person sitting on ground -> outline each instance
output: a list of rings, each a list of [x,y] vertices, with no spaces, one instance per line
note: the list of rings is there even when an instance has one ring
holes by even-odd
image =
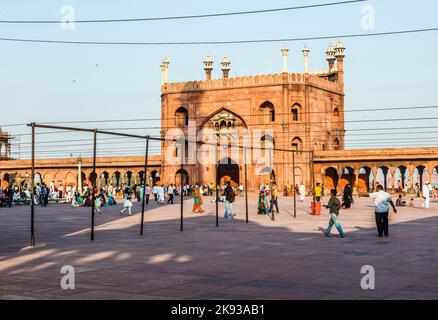
[[[404,197],[400,194],[397,200],[396,201],[396,206],[400,207],[405,206],[406,206],[406,200],[402,198]]]
[[[407,206],[410,207],[414,207],[414,203],[415,205],[414,201],[414,200],[415,199],[411,198],[408,203]]]
[[[269,202],[266,196],[264,191],[262,191],[259,193],[258,206],[258,212],[256,213],[263,215],[269,214]]]

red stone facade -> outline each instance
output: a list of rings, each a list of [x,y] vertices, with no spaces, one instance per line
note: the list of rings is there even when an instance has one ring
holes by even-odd
[[[253,146],[256,139],[261,140],[261,146],[268,146],[273,139],[274,148],[303,151],[295,155],[296,184],[304,183],[309,187],[312,181],[310,161],[312,154],[305,151],[343,150],[344,145],[344,95],[343,82],[342,61],[338,60],[338,68],[331,66],[331,71],[314,74],[306,73],[302,74],[286,73],[229,78],[225,72],[222,79],[209,80],[209,73],[207,72],[207,80],[177,83],[162,83],[162,137],[168,136],[170,130],[177,128],[181,129],[188,140],[193,140],[193,127],[198,132],[206,128],[219,132],[225,127],[232,130],[237,127],[248,131]],[[271,179],[276,181],[279,186],[292,185],[292,153],[283,151],[273,151],[270,161],[259,162],[259,156],[253,152],[249,155],[248,168],[248,188],[255,191],[261,183],[267,183]],[[200,183],[207,184],[216,180],[215,163],[206,165],[185,163],[184,168],[188,183]],[[167,141],[162,143],[162,177],[165,183],[180,182],[180,165],[172,161],[165,161],[169,156],[168,150],[177,150],[176,143]],[[244,182],[243,150],[240,150],[236,160],[228,151],[228,158],[236,165],[221,165],[218,180],[230,179],[235,183]],[[236,144],[241,142],[231,138],[232,143]],[[254,134],[258,130],[262,130],[260,135]],[[218,161],[227,156],[223,153]]]

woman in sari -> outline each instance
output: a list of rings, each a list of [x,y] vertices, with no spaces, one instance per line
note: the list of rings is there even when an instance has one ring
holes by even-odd
[[[260,214],[265,215],[269,213],[269,202],[263,191],[259,193],[258,206],[257,205],[258,211],[257,213]]]
[[[192,213],[196,213],[196,210],[198,213],[202,213],[204,212],[202,209],[201,205],[203,204],[203,200],[201,195],[200,192],[199,188],[197,186],[194,191],[194,201],[192,211]]]

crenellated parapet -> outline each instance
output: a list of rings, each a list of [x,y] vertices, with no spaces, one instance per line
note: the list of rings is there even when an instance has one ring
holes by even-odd
[[[321,71],[312,74],[306,73],[269,74],[261,75],[226,78],[214,79],[210,80],[192,81],[172,83],[167,83],[163,84],[161,90],[163,94],[172,93],[192,92],[195,91],[212,90],[236,88],[253,87],[267,85],[277,85],[292,84],[311,85],[328,90],[342,93],[342,89],[338,82],[329,81],[329,71]]]

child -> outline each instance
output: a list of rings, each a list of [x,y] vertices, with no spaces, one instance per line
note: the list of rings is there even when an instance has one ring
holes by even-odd
[[[340,207],[341,207],[340,200],[336,197],[337,193],[335,189],[331,190],[331,197],[328,203],[325,207],[331,211],[329,211],[330,215],[330,218],[328,227],[325,232],[325,236],[328,237],[331,235],[331,230],[333,226],[334,225],[335,225],[339,233],[341,238],[344,238],[345,236],[344,232],[341,225],[340,224],[338,219]]]
[[[415,199],[411,198],[407,205],[409,207],[414,207],[414,200]]]

